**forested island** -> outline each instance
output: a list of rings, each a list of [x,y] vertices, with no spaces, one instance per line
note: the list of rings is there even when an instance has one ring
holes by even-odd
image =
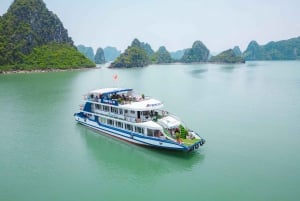
[[[64,69],[88,67],[94,67],[95,65],[92,61],[88,60],[85,56],[78,52],[74,45],[73,40],[68,36],[68,32],[64,27],[62,23],[56,15],[47,9],[45,3],[41,0],[15,0],[4,15],[0,17],[0,71],[21,70],[32,70],[39,69],[43,70],[48,69]]]
[[[138,39],[134,39],[129,47],[118,57],[117,57],[115,61],[111,63],[110,68],[120,68],[125,67],[123,68],[138,67],[143,67],[149,65],[151,62],[150,57],[153,53],[153,51],[149,44],[141,43]]]
[[[273,41],[261,46],[255,41],[251,41],[248,46],[246,50],[243,54],[243,56],[247,61],[256,60],[295,60],[300,59],[300,37],[295,37],[297,38],[292,38],[287,40],[283,40],[276,42]]]
[[[108,46],[103,49],[100,46],[96,51],[96,53],[94,53],[94,49],[91,47],[86,46],[81,44],[77,46],[78,51],[82,53],[84,55],[91,61],[96,63],[97,64],[102,64],[107,62],[114,61],[121,53],[117,48]]]
[[[93,48],[82,45],[75,47],[74,43],[58,17],[52,12],[48,10],[43,0],[15,0],[4,15],[0,17],[0,71],[38,70],[65,69],[94,67],[95,63],[100,64],[112,61],[110,68],[119,68],[142,67],[151,64],[167,64],[176,62],[183,63],[211,62],[224,63],[244,63],[245,61],[260,60],[295,60],[300,59],[300,37],[274,42],[270,42],[265,45],[260,45],[255,41],[251,41],[243,54],[238,45],[219,54],[214,56],[210,55],[209,49],[199,40],[195,41],[190,48],[187,48],[170,53],[165,46],[159,47],[157,51],[153,50],[150,44],[134,39],[129,47],[122,53],[114,47],[97,48],[95,53]]]
[[[208,59],[209,55],[209,51],[205,45],[200,41],[195,41],[192,46],[192,48],[186,49],[180,61],[184,63],[189,63],[202,62],[206,62]]]
[[[148,43],[141,42],[137,39],[134,39],[131,45],[126,49],[124,53],[119,56],[110,66],[110,68],[120,68],[141,67],[146,66],[150,64],[167,64],[176,62],[185,63],[209,62],[228,63],[245,63],[244,59],[240,56],[236,55],[233,50],[223,52],[210,60],[209,59],[209,51],[207,47],[200,41],[195,41],[192,46],[193,47],[180,51],[178,51],[175,55],[177,59],[173,58],[168,50],[163,46],[159,47],[159,48],[155,53],[151,47]],[[177,56],[181,54],[181,58]]]
[[[245,59],[241,56],[237,55],[240,53],[236,53],[233,49],[229,49],[229,50],[224,51],[219,54],[215,56],[212,56],[209,61],[211,62],[218,63],[245,63]]]
[[[110,68],[120,68],[125,67],[123,68],[138,67],[142,67],[146,66],[150,64],[166,64],[171,63],[175,61],[171,56],[166,47],[162,46],[155,52],[153,50],[151,46],[147,43],[141,42],[137,39],[134,39],[131,44],[115,61],[111,63]]]

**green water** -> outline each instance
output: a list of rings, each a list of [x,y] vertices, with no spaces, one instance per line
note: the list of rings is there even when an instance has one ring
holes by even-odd
[[[300,61],[286,61],[284,62],[251,62],[241,65],[215,65],[209,64],[153,66],[141,68],[113,70],[105,68],[82,71],[46,73],[0,75],[0,200],[7,201],[58,200],[87,201],[100,200],[182,200],[230,201],[235,200],[248,201],[282,201],[299,200],[300,192]],[[99,134],[75,123],[72,114],[79,109],[83,94],[92,89],[112,86],[131,87],[144,94],[153,96],[163,101],[167,109],[181,117],[187,125],[197,131],[206,139],[207,143],[196,152],[189,154],[153,150],[116,140]],[[113,74],[118,74],[118,80],[113,80]]]

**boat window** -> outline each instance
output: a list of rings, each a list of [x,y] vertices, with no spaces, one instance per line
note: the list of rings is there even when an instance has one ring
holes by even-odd
[[[162,132],[161,134],[160,130],[157,130],[147,129],[147,136],[161,137],[162,136]]]
[[[103,106],[103,111],[108,112],[109,110],[109,106]]]
[[[118,121],[116,121],[116,127],[123,128],[123,123]]]
[[[131,114],[135,114],[135,111],[131,110],[130,112]]]
[[[114,107],[111,107],[111,111],[112,113],[116,113],[117,114],[118,113],[118,109]]]
[[[150,129],[147,129],[147,136],[154,136],[154,130]]]
[[[125,124],[125,129],[132,131],[133,131],[133,125],[127,124]]]
[[[127,114],[128,112],[128,110],[125,110],[124,113]]]
[[[98,111],[100,109],[100,105],[99,104],[95,104],[95,107]]]
[[[144,128],[138,127],[136,125],[135,129],[135,132],[139,133],[144,134]]]
[[[112,125],[113,126],[114,125],[114,121],[110,119],[107,119],[107,123],[108,125]]]
[[[123,114],[123,110],[121,109],[119,109],[119,114],[123,115],[121,114]]]

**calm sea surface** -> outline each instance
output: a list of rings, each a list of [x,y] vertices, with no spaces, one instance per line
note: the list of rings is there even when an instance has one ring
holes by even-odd
[[[21,74],[0,75],[0,201],[21,201],[44,200],[55,201],[132,200],[163,200],[248,201],[299,201],[300,194],[300,61],[282,61],[280,62],[250,62],[240,65],[218,65],[206,64],[184,65],[158,65],[141,68],[110,70],[105,67],[91,70],[64,72]],[[167,109],[180,117],[191,128],[199,132],[208,141],[200,150],[189,154],[149,149],[120,141],[100,134],[76,124],[72,114],[78,110],[84,94],[88,91],[96,88],[117,87],[131,87],[142,93],[152,96],[163,101]],[[118,80],[113,80],[113,74],[118,74]]]

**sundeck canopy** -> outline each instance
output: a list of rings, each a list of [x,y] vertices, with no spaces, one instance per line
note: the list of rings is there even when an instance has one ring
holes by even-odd
[[[119,93],[124,92],[133,91],[133,89],[127,88],[101,88],[103,89],[98,89],[90,91],[90,94],[103,94],[101,95],[110,94]]]
[[[177,128],[181,123],[180,121],[175,118],[171,116],[167,116],[163,118],[158,120],[159,123],[165,127],[170,129],[175,128]]]

